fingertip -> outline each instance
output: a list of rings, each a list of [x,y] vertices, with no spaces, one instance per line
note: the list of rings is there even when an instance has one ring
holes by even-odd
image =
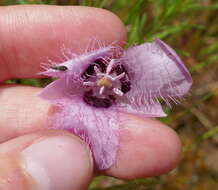
[[[105,27],[103,30],[103,31],[107,30],[110,34],[109,36],[108,34],[108,42],[116,42],[120,45],[123,46],[127,38],[127,34],[125,26],[119,17],[112,12],[105,9],[95,8],[95,9],[100,12],[105,19],[104,20],[99,18],[98,22],[102,22],[102,26],[104,22]]]
[[[90,152],[88,147],[78,137],[70,136],[51,136],[48,138],[44,138],[40,139],[29,146],[23,150],[21,154],[23,159],[23,167],[28,176],[30,176],[30,182],[32,181],[34,182],[29,185],[38,189],[53,190],[65,189],[63,190],[78,189],[85,189],[90,181],[92,177],[93,171],[93,164]]]
[[[93,176],[93,163],[91,153],[87,145],[77,137],[66,132],[65,131],[54,131],[48,131],[22,136],[1,144],[0,161],[3,170],[0,174],[0,189],[14,189],[21,190],[25,189],[56,190],[65,189],[63,190],[80,189],[86,189]]]
[[[158,121],[150,119],[141,119],[137,117],[133,116],[125,116],[125,120],[120,128],[120,150],[119,150],[116,163],[105,173],[119,178],[128,179],[140,178],[160,175],[170,171],[176,167],[180,159],[181,149],[181,143],[177,134],[170,128],[166,126]]]

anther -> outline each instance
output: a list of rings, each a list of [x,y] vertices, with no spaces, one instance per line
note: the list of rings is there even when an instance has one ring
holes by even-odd
[[[117,88],[113,88],[113,92],[117,95],[119,96],[123,96],[124,93],[119,89]]]
[[[109,74],[113,68],[114,64],[115,64],[115,60],[113,58],[109,63],[109,64],[106,70],[106,73]]]
[[[91,86],[92,87],[96,85],[94,84],[96,83],[92,82],[86,81],[88,82],[83,82],[83,85],[86,86]]]
[[[94,66],[94,70],[97,76],[99,73],[101,73],[98,67],[96,66]]]
[[[123,73],[113,78],[114,81],[119,80],[124,77],[126,73],[124,71]]]
[[[101,96],[104,92],[105,88],[106,87],[102,86],[99,91],[99,93]]]

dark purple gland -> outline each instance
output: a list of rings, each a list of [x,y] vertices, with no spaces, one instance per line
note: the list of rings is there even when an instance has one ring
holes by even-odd
[[[86,92],[83,97],[84,102],[94,107],[99,108],[110,108],[108,107],[112,106],[113,102],[110,98],[100,98],[96,96],[93,96],[91,91],[91,94],[90,91],[88,92]]]
[[[118,66],[114,68],[116,69],[114,69],[117,74],[118,75],[124,72],[127,74],[122,78],[120,79],[121,85],[121,90],[124,94],[130,91],[131,89],[131,85],[128,73],[123,65],[118,65]]]
[[[86,80],[90,78],[90,76],[91,76],[95,73],[94,69],[94,65],[95,67],[97,64],[98,68],[100,68],[102,72],[105,72],[106,68],[106,65],[104,60],[102,59],[98,59],[96,60],[95,60],[93,64],[89,65],[85,72],[82,74],[82,78]]]

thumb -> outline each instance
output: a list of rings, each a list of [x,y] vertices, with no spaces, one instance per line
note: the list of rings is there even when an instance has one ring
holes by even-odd
[[[44,133],[31,134],[16,138],[0,145],[0,189],[9,190],[13,189],[20,190],[76,190],[80,189],[81,190],[86,189],[92,177],[93,171],[93,164],[90,151],[85,144],[78,138],[62,131],[53,131]]]

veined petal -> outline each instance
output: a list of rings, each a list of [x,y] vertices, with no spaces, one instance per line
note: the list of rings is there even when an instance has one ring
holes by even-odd
[[[131,102],[136,105],[141,106],[145,104],[151,104],[157,100],[157,98],[161,98],[167,101],[170,99],[176,101],[175,99],[182,96],[187,93],[190,88],[192,84],[192,80],[191,76],[178,56],[172,49],[161,40],[158,39],[151,43],[145,43],[141,45],[132,47],[125,51],[123,57],[125,65],[128,69],[130,77],[131,83],[131,89],[126,95]]]
[[[116,158],[117,151],[119,143],[118,132],[118,116],[117,112],[111,109],[94,108],[84,103],[80,97],[75,98],[71,99],[70,104],[61,107],[61,111],[57,113],[53,121],[52,122],[53,128],[58,129],[62,129],[67,130],[73,133],[83,139],[90,147],[92,151],[98,169],[106,169],[112,166]]]

